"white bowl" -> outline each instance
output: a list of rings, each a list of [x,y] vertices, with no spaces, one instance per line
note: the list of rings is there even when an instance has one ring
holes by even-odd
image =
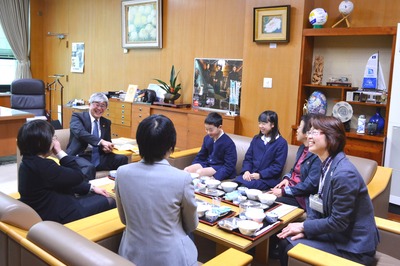
[[[237,189],[242,195],[246,195],[246,190],[248,190],[248,188],[246,187],[241,186],[243,187],[238,187],[238,189]]]
[[[226,192],[228,193],[234,191],[238,185],[237,183],[233,182],[222,182],[221,185],[222,189]]]
[[[260,227],[260,224],[254,221],[248,220],[241,220],[237,222],[237,226],[238,226],[240,232],[245,235],[250,236],[254,234],[256,230]]]
[[[215,222],[219,217],[219,213],[215,211],[211,210],[209,210],[205,212],[205,219],[210,222]]]
[[[197,173],[190,173],[190,174],[193,179],[198,178],[199,178],[199,174]]]
[[[278,215],[277,213],[273,212],[267,212],[266,216],[266,220],[270,223],[274,223],[274,222],[278,221],[279,216]]]
[[[208,179],[210,180],[206,180],[205,183],[208,188],[214,189],[218,187],[219,184],[220,186],[221,182],[221,181],[213,179]]]
[[[197,213],[199,218],[204,216],[205,212],[211,209],[211,206],[206,204],[198,204],[197,209]]]
[[[117,176],[117,170],[111,170],[110,172],[109,170],[109,175],[114,178],[118,177]]]
[[[266,216],[263,210],[264,209],[252,208],[248,208],[245,213],[245,214],[247,218],[256,222],[261,223],[265,217]]]
[[[258,200],[258,195],[262,194],[262,191],[257,189],[246,189],[248,190],[244,190],[246,191],[246,196],[247,194],[248,199],[253,200]]]
[[[263,194],[258,195],[258,200],[259,198],[260,202],[266,204],[270,206],[271,205],[274,203],[277,197],[273,194],[265,193],[261,193]]]

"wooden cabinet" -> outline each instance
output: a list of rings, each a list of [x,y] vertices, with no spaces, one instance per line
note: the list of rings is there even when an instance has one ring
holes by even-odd
[[[346,93],[357,88],[338,86],[315,85],[311,83],[313,71],[313,60],[315,56],[320,55],[324,57],[324,73],[322,84],[326,84],[330,77],[339,77],[344,76],[349,77],[353,87],[361,87],[365,66],[370,56],[374,53],[379,52],[382,67],[387,88],[387,104],[381,104],[356,101],[348,101],[353,110],[353,115],[349,123],[350,131],[346,133],[347,139],[345,150],[347,154],[376,160],[381,166],[384,151],[388,120],[391,85],[396,36],[396,27],[367,27],[363,28],[340,28],[308,29],[303,30],[297,110],[296,123],[292,128],[292,144],[296,144],[296,129],[302,115],[304,105],[314,91],[320,91],[327,97],[327,115],[331,115],[333,107],[338,101],[346,101]],[[378,107],[385,120],[385,128],[382,134],[372,136],[356,133],[357,121],[360,114],[366,115],[367,120],[376,113]]]
[[[107,119],[111,120],[112,124],[111,128],[112,138],[124,137],[131,138],[131,128],[132,104],[128,102],[121,101],[118,99],[109,99],[109,104],[103,115]],[[72,107],[63,106],[63,128],[69,128],[70,122],[71,117],[73,112],[81,112],[88,111],[89,106]]]
[[[63,106],[62,119],[62,124],[64,129],[70,128],[70,122],[72,114],[76,112],[83,112],[88,111],[89,107],[90,106],[81,106],[77,107]]]
[[[122,101],[118,99],[109,99],[109,104],[103,116],[111,120],[112,124],[111,130],[112,132],[112,138],[124,137],[131,138],[131,127],[132,103]]]
[[[155,114],[161,114],[166,116],[171,119],[177,132],[177,148],[182,149],[186,149],[200,147],[206,133],[204,127],[204,121],[209,112],[187,108],[173,108],[153,105],[139,104],[134,103],[132,106],[132,120],[131,135],[135,137],[138,124],[147,116]],[[221,114],[223,118],[223,128],[225,133],[236,133],[236,128],[238,117],[227,116],[223,114]]]

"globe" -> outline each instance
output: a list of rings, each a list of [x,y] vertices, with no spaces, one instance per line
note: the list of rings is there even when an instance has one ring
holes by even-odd
[[[347,15],[351,13],[352,12],[354,8],[354,4],[350,1],[348,0],[344,0],[346,1],[342,1],[339,6],[339,12],[343,14],[343,15]]]
[[[322,24],[323,26],[326,22],[328,18],[328,13],[322,8],[316,8],[312,10],[309,15],[309,20],[311,24],[312,24],[314,28],[322,28]]]

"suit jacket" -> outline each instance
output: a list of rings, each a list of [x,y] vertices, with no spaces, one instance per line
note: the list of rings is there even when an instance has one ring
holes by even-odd
[[[337,250],[341,250],[357,254],[375,251],[379,241],[379,237],[374,218],[374,212],[372,204],[365,182],[353,164],[348,159],[344,153],[338,153],[333,160],[324,181],[322,193],[324,215],[311,209],[307,211],[308,217],[304,224],[305,234],[310,240],[324,236],[336,245]],[[315,247],[323,249],[323,242],[319,242]]]
[[[74,194],[74,193],[83,194],[87,194],[90,188],[90,184],[86,182],[82,182],[84,177],[80,169],[73,156],[66,156],[61,159],[59,166],[55,161],[37,156],[30,156],[26,155],[22,157],[22,162],[18,171],[18,190],[20,194],[20,200],[33,208],[40,215],[43,220],[50,220],[62,223],[68,222],[77,219],[81,218],[81,214],[80,209],[82,208]]]
[[[107,141],[111,141],[111,121],[103,117],[100,118],[99,123],[101,134],[100,139],[91,134],[92,128],[92,123],[88,112],[83,112],[81,113],[73,113],[71,118],[70,127],[70,137],[66,152],[70,155],[74,156],[83,154],[87,148],[89,144],[96,147],[102,138]],[[99,149],[100,154],[104,154],[103,149]]]
[[[318,156],[310,152],[308,152],[305,158],[301,164],[300,171],[300,176],[301,182],[294,186],[290,187],[291,193],[292,191],[293,196],[307,196],[310,194],[314,194],[318,192],[319,181],[321,173],[321,162]],[[305,146],[302,144],[299,148],[296,155],[296,161],[294,166],[289,173],[284,176],[284,178],[290,178],[298,161],[304,150]]]
[[[152,165],[146,164],[142,161],[118,167],[115,187],[118,211],[121,220],[126,226],[119,248],[119,254],[139,266],[146,265],[197,265],[197,249],[193,242],[187,235],[194,231],[198,224],[197,209],[194,193],[194,188],[190,174],[173,167],[165,159]]]
[[[236,177],[236,168],[237,156],[236,147],[233,141],[228,135],[224,133],[223,135],[215,141],[209,136],[207,134],[204,138],[202,146],[200,151],[194,159],[193,164],[198,163],[202,165],[202,167],[213,167],[216,171],[213,178],[220,180],[228,179]]]

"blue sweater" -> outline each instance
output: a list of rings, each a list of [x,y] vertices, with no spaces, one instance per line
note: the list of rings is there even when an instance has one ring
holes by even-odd
[[[286,162],[288,151],[288,145],[286,140],[281,136],[274,141],[270,142],[265,145],[260,134],[253,138],[247,151],[244,160],[240,176],[236,177],[235,181],[249,188],[254,188],[264,190],[271,188],[278,184],[280,180],[281,173]],[[242,176],[247,171],[260,174],[260,179],[257,180],[245,181]]]
[[[204,168],[206,167],[210,167],[214,168],[217,172],[213,175],[215,179],[222,180],[236,177],[236,173],[235,166],[236,168],[237,158],[236,147],[233,141],[227,134],[223,134],[215,143],[213,139],[207,135],[204,138],[202,146],[200,151],[194,159],[193,164],[198,163]]]

